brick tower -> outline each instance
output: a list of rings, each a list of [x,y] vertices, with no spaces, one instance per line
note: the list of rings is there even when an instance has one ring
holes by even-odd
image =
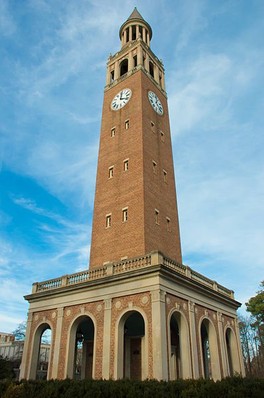
[[[152,31],[149,25],[135,9],[128,19],[120,28],[121,50],[109,59],[107,65],[107,84],[105,90],[102,117],[102,122],[97,174],[90,262],[90,269],[106,262],[139,256],[158,250],[180,263],[182,263],[174,177],[174,173],[168,111],[167,100],[164,83],[164,69],[162,63],[150,49]]]
[[[20,378],[33,379],[41,377],[46,374],[46,378],[114,378],[173,380],[177,378],[196,378],[203,377],[217,379],[238,373],[244,375],[236,310],[240,305],[234,298],[233,292],[182,264],[170,131],[163,65],[150,49],[152,30],[150,26],[135,9],[120,29],[121,50],[109,59],[107,65],[107,79],[104,98],[93,222],[90,268],[80,272],[33,284],[32,294],[25,296],[30,305]],[[44,332],[49,328],[51,333],[48,368],[43,371],[40,354],[40,348]]]

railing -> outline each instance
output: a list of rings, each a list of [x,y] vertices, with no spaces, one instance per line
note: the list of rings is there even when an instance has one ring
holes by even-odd
[[[153,252],[147,255],[130,259],[124,259],[119,262],[113,263],[107,263],[100,267],[80,272],[41,282],[34,283],[33,286],[32,293],[41,292],[48,290],[56,289],[68,286],[76,285],[111,276],[112,275],[117,275],[135,270],[157,265],[162,266],[173,271],[174,272],[199,283],[200,284],[205,286],[210,289],[214,290],[221,294],[233,299],[234,297],[234,292],[228,289],[214,281],[195,271],[185,265],[176,262],[164,256],[159,252]]]

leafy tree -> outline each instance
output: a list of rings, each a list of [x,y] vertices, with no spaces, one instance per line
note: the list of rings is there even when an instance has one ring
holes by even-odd
[[[26,329],[26,321],[25,321],[21,323],[17,326],[17,328],[11,333],[14,335],[16,340],[20,340],[20,341],[25,339]]]
[[[260,285],[260,289],[255,296],[251,297],[246,305],[247,307],[247,311],[249,311],[256,319],[259,324],[260,325],[264,325],[264,281],[262,281]]]

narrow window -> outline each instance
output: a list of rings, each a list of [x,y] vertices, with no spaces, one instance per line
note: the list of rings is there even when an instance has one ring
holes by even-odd
[[[136,40],[136,25],[133,25],[132,28],[132,40]]]
[[[169,217],[166,217],[167,229],[168,232],[171,232],[171,221]]]
[[[114,166],[110,166],[112,167],[109,167],[108,172],[108,178],[113,178],[114,174]]]
[[[159,77],[159,83],[162,87],[162,75],[160,72]]]
[[[163,169],[163,179],[166,184],[167,182],[167,174],[166,170]]]
[[[106,217],[106,228],[112,227],[111,226],[111,214],[107,214]]]
[[[126,130],[129,129],[130,125],[129,120],[126,120],[125,123],[125,128]]]
[[[134,63],[134,67],[137,67],[137,56],[136,54],[133,58]]]
[[[150,122],[151,124],[151,128],[153,129],[155,125],[156,124],[152,121]]]
[[[127,158],[125,161],[124,159],[123,165],[123,169],[124,171],[128,171],[129,160]]]
[[[157,164],[153,159],[152,163],[153,173],[156,174],[157,174]]]
[[[114,126],[111,130],[111,137],[113,138],[115,136],[116,132],[116,130]]]
[[[123,222],[127,222],[128,220],[128,208],[124,208],[123,210],[122,208],[122,220]]]
[[[143,33],[142,27],[140,24],[139,26],[139,35],[142,39]]]
[[[126,42],[130,41],[129,40],[129,30],[127,27],[126,32]]]
[[[159,210],[155,209],[155,223],[158,224],[159,224]]]
[[[165,140],[165,136],[163,131],[160,131],[161,141],[164,142]]]
[[[114,80],[114,70],[110,72],[110,74],[111,80],[110,78],[111,82],[111,84]]]
[[[154,79],[154,65],[150,60],[149,65],[149,70],[150,74]]]

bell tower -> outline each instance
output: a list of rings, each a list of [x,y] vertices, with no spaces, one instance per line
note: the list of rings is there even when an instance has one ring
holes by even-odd
[[[35,379],[43,376],[41,357],[41,337],[48,328],[51,332],[50,351],[46,374],[47,379],[81,378],[106,379],[129,378],[135,380],[155,379],[160,380],[188,379],[204,377],[216,380],[238,373],[245,375],[240,345],[236,309],[241,305],[235,299],[232,291],[202,275],[182,263],[169,119],[163,65],[150,48],[152,33],[151,27],[135,9],[120,29],[121,50],[109,58],[107,65],[107,81],[105,87],[95,196],[90,265],[89,269],[32,284],[32,292],[24,297],[30,303],[20,378]]]
[[[164,70],[162,62],[157,58],[150,48],[152,29],[135,8],[131,15],[120,28],[121,50],[108,58],[106,84],[104,98],[97,174],[90,262],[90,268],[97,267],[105,263],[144,255],[156,250],[180,263],[182,262],[176,197],[167,98],[165,90]]]

